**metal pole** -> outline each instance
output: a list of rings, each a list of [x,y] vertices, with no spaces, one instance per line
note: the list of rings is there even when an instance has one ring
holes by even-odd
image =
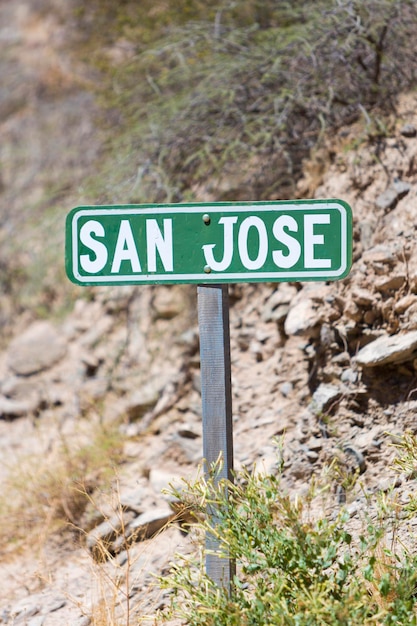
[[[206,465],[206,473],[209,472],[211,464],[215,463],[221,454],[222,465],[220,471],[216,476],[217,481],[224,479],[233,480],[233,436],[232,413],[231,376],[229,313],[228,285],[200,285],[198,289],[198,313],[200,340],[201,380],[203,431],[203,452]],[[235,569],[234,563],[229,557],[221,558],[214,554],[206,555],[206,573],[218,585],[230,591]],[[209,552],[217,551],[221,542],[209,533],[206,539],[206,547]],[[216,511],[211,507],[207,514],[211,516],[211,523],[216,525]]]

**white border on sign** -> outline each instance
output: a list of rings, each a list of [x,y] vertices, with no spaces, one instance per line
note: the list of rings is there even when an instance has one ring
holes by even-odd
[[[322,270],[283,272],[272,272],[212,273],[174,274],[170,273],[156,274],[103,275],[99,276],[91,275],[85,276],[80,274],[78,267],[78,219],[85,216],[110,215],[153,215],[175,213],[215,213],[262,211],[306,211],[305,204],[280,204],[232,205],[205,205],[175,208],[175,206],[163,207],[131,208],[121,206],[113,209],[81,209],[73,215],[72,226],[72,248],[73,274],[75,279],[83,283],[136,282],[162,281],[169,282],[189,281],[206,283],[211,282],[240,280],[239,282],[251,281],[255,278],[261,280],[287,279],[289,281],[306,279],[310,277],[326,279],[341,277],[347,268],[347,211],[343,205],[335,202],[318,202],[316,203],[308,203],[309,210],[334,210],[339,211],[341,218],[340,244],[341,248],[341,267],[336,270]]]

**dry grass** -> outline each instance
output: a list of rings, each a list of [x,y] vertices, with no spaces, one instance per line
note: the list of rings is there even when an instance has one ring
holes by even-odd
[[[77,528],[83,513],[89,501],[89,495],[98,487],[109,483],[113,474],[115,466],[122,460],[122,439],[116,430],[90,425],[88,439],[85,433],[76,434],[67,439],[61,437],[47,454],[42,453],[22,456],[9,468],[0,498],[0,541],[2,553],[13,552],[18,548],[33,544],[41,547],[50,536],[58,531]]]

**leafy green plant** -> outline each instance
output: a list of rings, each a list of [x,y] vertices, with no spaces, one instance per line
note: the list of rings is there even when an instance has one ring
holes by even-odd
[[[186,486],[178,495],[201,516],[209,506],[216,508],[216,525],[207,517],[195,525],[201,542],[205,533],[215,534],[220,540],[219,557],[235,559],[237,572],[231,593],[215,585],[203,571],[205,549],[200,546],[199,557],[194,560],[182,557],[173,565],[169,576],[161,579],[161,584],[172,591],[172,605],[163,615],[164,619],[180,618],[192,626],[283,625],[304,626],[322,624],[356,626],[367,624],[417,624],[415,601],[417,576],[416,572],[417,558],[411,550],[399,549],[398,544],[387,546],[387,536],[391,528],[389,520],[382,516],[364,518],[362,533],[355,537],[349,529],[349,515],[342,510],[331,518],[313,515],[308,500],[291,499],[282,489],[279,477],[258,473],[251,475],[246,472],[238,476],[235,485],[203,479]],[[228,500],[225,495],[226,485],[229,493]]]

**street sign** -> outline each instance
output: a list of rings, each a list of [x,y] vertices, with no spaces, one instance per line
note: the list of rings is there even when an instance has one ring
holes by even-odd
[[[78,207],[69,213],[66,224],[66,269],[68,277],[79,285],[211,283],[314,281],[338,280],[347,276],[351,263],[352,235],[352,220],[351,209],[344,201],[331,199],[260,202],[195,204],[100,206]]]
[[[228,290],[227,283],[245,282],[324,281],[342,279],[349,273],[352,253],[352,216],[350,207],[343,200],[299,200],[291,201],[196,204],[140,205],[81,207],[72,210],[66,218],[66,269],[68,277],[77,284],[86,285],[198,283],[198,312],[200,335],[203,441],[206,472],[221,457],[222,463],[217,480],[233,481],[233,435]],[[219,555],[220,541],[217,535],[208,533],[206,539],[206,571],[215,583],[231,592],[235,564],[227,554]],[[217,507],[211,503],[207,511],[213,526],[217,525]]]

